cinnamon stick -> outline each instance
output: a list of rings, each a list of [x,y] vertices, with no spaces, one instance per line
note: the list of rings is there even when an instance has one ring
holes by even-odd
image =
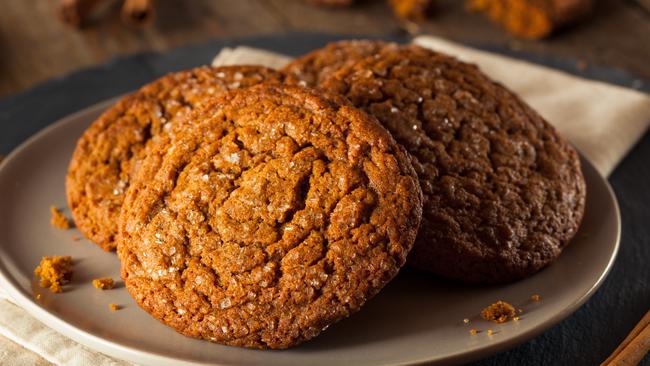
[[[153,20],[155,12],[154,11],[154,0],[125,0],[121,12],[123,21],[128,24],[134,26],[142,26],[149,23]]]
[[[540,39],[548,36],[558,29],[578,21],[590,13],[593,5],[593,0],[466,0],[466,6],[469,10],[486,13],[493,22],[500,24],[515,36],[531,39]]]
[[[65,23],[74,27],[81,27],[95,8],[105,0],[61,0],[57,11],[60,19]]]
[[[633,366],[639,363],[650,349],[650,310],[645,315],[624,340],[606,360],[601,363],[601,366],[617,365]]]

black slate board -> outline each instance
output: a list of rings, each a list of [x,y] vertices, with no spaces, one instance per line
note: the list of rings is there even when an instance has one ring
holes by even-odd
[[[508,351],[472,364],[475,365],[598,365],[612,352],[650,307],[650,133],[646,133],[609,178],[619,200],[623,225],[621,247],[615,264],[609,276],[597,293],[575,313],[546,332],[530,341]],[[352,37],[317,34],[285,34],[241,39],[219,39],[203,44],[176,49],[163,54],[147,53],[113,60],[105,64],[73,73],[41,84],[27,91],[0,100],[0,154],[6,154],[27,138],[47,125],[69,114],[106,99],[128,92],[168,72],[208,63],[221,48],[242,45],[264,48],[295,56],[321,46],[330,41]],[[618,69],[590,65],[584,70],[579,70],[576,61],[479,45],[471,45],[476,47],[560,69],[589,78],[629,87],[635,87],[650,93],[650,84]],[[641,365],[650,365],[650,356],[646,356]],[[409,39],[392,37],[387,39],[404,42]]]

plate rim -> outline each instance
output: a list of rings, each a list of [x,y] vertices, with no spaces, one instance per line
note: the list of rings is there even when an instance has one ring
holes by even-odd
[[[70,338],[83,345],[108,356],[131,362],[160,365],[227,365],[222,363],[189,361],[184,359],[132,347],[108,340],[88,332],[67,322],[38,305],[31,297],[25,295],[6,267],[3,259],[0,259],[0,285],[10,296],[10,301],[27,311],[30,315],[62,335]],[[590,161],[579,152],[582,170],[586,164],[600,178],[613,205],[616,230],[614,248],[604,269],[596,281],[587,291],[566,307],[552,316],[551,318],[527,331],[497,343],[487,343],[483,346],[466,352],[462,352],[435,359],[427,358],[390,364],[394,366],[419,365],[434,363],[444,364],[469,362],[496,354],[512,348],[537,336],[566,318],[577,310],[596,293],[610,273],[620,250],[620,244],[622,232],[622,223],[619,204],[615,193],[608,180],[600,174]],[[46,126],[19,144],[0,163],[0,172],[24,150],[52,131],[84,115],[103,111],[127,93],[101,101],[70,114]]]

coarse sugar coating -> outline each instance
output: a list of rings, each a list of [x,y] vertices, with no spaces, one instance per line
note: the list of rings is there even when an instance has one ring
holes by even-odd
[[[263,82],[281,82],[284,78],[279,72],[259,66],[236,66],[214,67],[204,66],[184,71],[171,73],[143,87],[138,91],[123,98],[101,115],[84,133],[79,140],[68,169],[66,184],[68,203],[77,227],[89,239],[108,251],[116,248],[117,221],[124,196],[130,182],[130,177],[137,168],[148,143],[157,136],[164,133],[190,111],[200,106],[212,97],[232,89],[247,87]]]
[[[343,40],[329,43],[324,47],[313,51],[296,59],[281,69],[287,74],[287,82],[292,83],[298,83],[310,86],[315,86],[344,66],[353,64],[358,61],[377,52],[388,45],[386,42],[375,40]]]
[[[578,154],[548,123],[514,94],[499,84],[492,81],[473,65],[461,62],[449,56],[416,46],[402,46],[397,49],[387,48],[352,65],[346,66],[319,85],[323,88],[345,95],[355,105],[374,115],[411,154],[424,196],[423,219],[415,246],[408,260],[411,265],[450,278],[473,283],[497,283],[513,281],[531,275],[554,261],[576,232],[583,216],[586,191]]]
[[[141,307],[182,334],[230,345],[258,348],[287,348],[314,337],[328,326],[356,311],[398,273],[415,239],[421,215],[421,191],[406,152],[375,119],[350,105],[345,98],[296,86],[262,85],[225,94],[190,116],[192,128],[184,129],[171,145],[161,139],[145,160],[127,195],[120,219],[119,255],[126,287]]]

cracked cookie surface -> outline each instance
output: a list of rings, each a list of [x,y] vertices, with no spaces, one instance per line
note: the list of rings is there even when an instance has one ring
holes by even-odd
[[[374,54],[386,47],[397,47],[382,41],[370,40],[342,40],[344,41],[333,42],[320,49],[315,50],[294,60],[281,69],[287,74],[287,81],[291,83],[299,83],[308,86],[315,86],[343,67],[354,63],[361,60],[366,57]]]
[[[513,281],[530,275],[554,261],[576,232],[583,216],[586,191],[577,153],[556,131],[553,127],[510,91],[489,79],[476,66],[461,62],[449,56],[416,46],[402,46],[385,49],[352,65],[344,67],[324,81],[319,87],[347,96],[355,105],[374,115],[410,153],[421,184],[424,197],[422,226],[408,262],[416,267],[458,280],[477,283],[496,283]]]
[[[314,337],[329,325],[355,312],[397,274],[414,242],[421,215],[422,193],[406,152],[377,121],[339,96],[295,86],[262,85],[225,94],[191,115],[192,124],[156,141],[128,191],[120,219],[119,255],[126,287],[142,308],[182,334],[225,344],[255,348],[287,348]]]
[[[214,96],[230,90],[254,85],[263,82],[281,82],[284,78],[279,72],[258,66],[242,66],[210,67],[206,66],[169,74],[143,87],[138,91],[123,98],[101,115],[84,133],[79,140],[69,166],[66,181],[66,191],[69,205],[76,225],[85,236],[105,250],[114,250],[116,246],[117,221],[125,193],[129,185],[131,175],[138,165],[146,146],[152,138],[163,133],[189,112]]]

